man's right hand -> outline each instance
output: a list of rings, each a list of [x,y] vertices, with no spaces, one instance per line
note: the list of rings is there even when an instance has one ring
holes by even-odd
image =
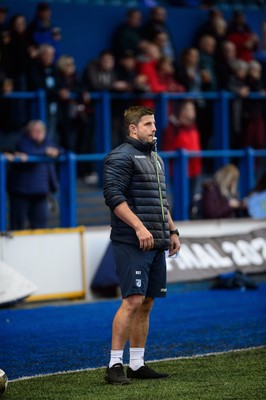
[[[146,229],[144,225],[143,226],[137,229],[136,230],[136,234],[139,240],[140,246],[140,248],[144,251],[148,251],[152,249],[154,245],[154,240],[152,234]]]

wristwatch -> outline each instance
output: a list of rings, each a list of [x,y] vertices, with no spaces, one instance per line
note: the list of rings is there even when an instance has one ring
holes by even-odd
[[[173,230],[170,230],[170,235],[177,234],[179,237],[179,232],[177,228]]]

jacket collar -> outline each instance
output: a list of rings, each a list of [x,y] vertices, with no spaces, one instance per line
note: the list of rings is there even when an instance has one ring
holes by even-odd
[[[125,142],[130,144],[134,147],[140,151],[147,153],[149,153],[153,150],[154,144],[146,143],[144,143],[138,140],[131,137],[132,136],[127,136],[125,140]]]

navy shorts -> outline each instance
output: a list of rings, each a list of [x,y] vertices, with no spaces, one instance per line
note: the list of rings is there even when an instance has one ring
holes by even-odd
[[[116,266],[116,271],[119,279],[122,296],[124,298],[134,294],[138,294],[153,298],[156,297],[166,297],[166,267],[165,252],[156,250],[152,251],[144,251],[137,247],[132,245],[116,242],[112,242],[113,254]]]

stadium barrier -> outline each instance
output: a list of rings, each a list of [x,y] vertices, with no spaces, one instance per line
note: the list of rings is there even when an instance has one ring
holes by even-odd
[[[257,159],[266,157],[266,150],[255,150],[250,148],[239,150],[230,150],[229,113],[229,103],[235,97],[232,93],[222,91],[213,93],[167,93],[153,94],[149,93],[139,94],[100,92],[91,93],[91,99],[94,103],[96,119],[95,129],[96,147],[96,154],[77,155],[69,153],[60,157],[57,161],[60,166],[60,192],[59,196],[60,208],[60,227],[76,227],[76,162],[96,162],[100,178],[102,161],[106,153],[110,151],[112,135],[111,128],[111,108],[112,100],[126,100],[153,99],[156,104],[157,137],[159,143],[161,134],[167,123],[167,112],[168,102],[172,100],[193,99],[203,99],[207,101],[213,101],[214,109],[213,144],[214,150],[205,150],[199,153],[182,150],[174,152],[160,152],[166,164],[168,182],[170,181],[169,166],[169,160],[174,159],[174,170],[179,171],[174,175],[171,189],[171,193],[175,201],[173,205],[173,217],[177,220],[187,220],[189,216],[189,204],[187,170],[188,161],[190,157],[212,158],[216,168],[227,163],[233,158],[239,160],[241,173],[240,190],[241,197],[245,195],[254,187],[256,178],[255,163]],[[35,92],[14,92],[3,96],[3,99],[24,98],[30,99],[32,103],[31,118],[38,118],[46,122],[46,97],[43,89]],[[7,231],[6,192],[6,159],[0,152],[0,231]],[[266,95],[251,92],[249,100],[266,99]],[[51,161],[44,158],[30,157],[28,162]]]
[[[225,159],[228,161],[233,158],[239,160],[240,178],[239,188],[241,197],[243,197],[251,191],[257,178],[255,165],[257,160],[262,158],[266,159],[266,150],[255,150],[251,148],[247,148],[243,150],[214,150],[198,152],[190,152],[183,150],[172,152],[164,152],[160,153],[165,163],[166,180],[168,183],[168,195],[175,200],[171,202],[171,210],[173,218],[180,221],[189,219],[189,185],[187,171],[189,158],[194,157],[210,158],[221,162]],[[92,154],[88,155],[78,155],[71,153],[66,153],[55,160],[47,157],[30,156],[27,162],[31,163],[42,162],[55,162],[59,164],[59,199],[60,227],[77,227],[77,162],[97,162],[100,176],[101,176],[102,162],[105,156],[105,153]],[[7,195],[6,190],[7,164],[9,162],[4,155],[0,153],[0,231],[4,232],[8,230],[7,215]],[[174,164],[174,171],[176,171],[171,178],[170,159]],[[14,162],[18,163],[22,162],[18,157]]]
[[[118,286],[118,282],[110,246],[110,227],[106,226],[98,227],[83,227],[63,229],[53,229],[15,232],[8,236],[0,236],[0,283],[5,279],[5,270],[1,270],[1,262],[10,267],[36,287],[34,294],[28,297],[28,301],[40,301],[85,298],[92,301],[95,297],[96,289]],[[245,273],[253,274],[266,273],[266,221],[259,221],[248,219],[239,219],[235,220],[224,220],[204,221],[176,222],[181,234],[181,253],[175,258],[167,256],[167,283],[190,282],[197,282],[216,277],[220,274],[239,270]],[[5,300],[10,298],[6,293]],[[18,300],[18,292],[15,299]]]

